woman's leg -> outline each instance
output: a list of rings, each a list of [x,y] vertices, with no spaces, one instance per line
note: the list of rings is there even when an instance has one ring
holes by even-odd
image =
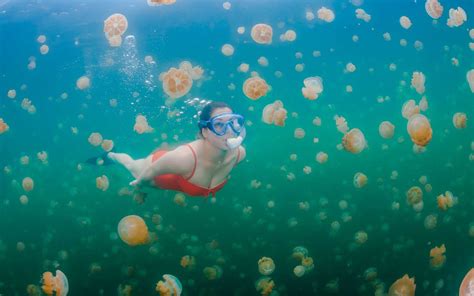
[[[136,178],[140,175],[142,171],[148,167],[151,163],[151,156],[146,157],[148,158],[137,159],[135,160],[125,153],[119,153],[109,152],[107,155],[110,159],[115,161],[121,164],[130,171],[131,174]]]

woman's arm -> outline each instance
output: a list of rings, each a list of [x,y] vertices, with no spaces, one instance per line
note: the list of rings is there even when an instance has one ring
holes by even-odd
[[[163,155],[157,160],[153,162],[147,167],[143,170],[141,174],[137,178],[137,179],[131,182],[130,185],[137,186],[147,182],[152,181],[154,177],[165,174],[175,174],[184,176],[190,173],[194,166],[194,158],[192,153],[189,147],[184,146],[180,146],[174,150],[167,152]]]

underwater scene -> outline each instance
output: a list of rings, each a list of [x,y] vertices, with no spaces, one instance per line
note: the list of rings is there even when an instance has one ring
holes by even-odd
[[[410,296],[415,295],[474,295],[474,1],[468,0],[87,0],[0,0],[0,296],[81,295],[145,296],[340,295]]]

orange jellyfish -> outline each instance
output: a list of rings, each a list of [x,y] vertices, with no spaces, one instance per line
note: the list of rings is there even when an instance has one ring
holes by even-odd
[[[124,34],[128,27],[128,22],[125,16],[121,14],[117,13],[115,13],[107,18],[104,22],[104,29],[103,29],[107,39],[111,38],[111,37]]]
[[[160,74],[160,80],[162,80],[163,89],[167,95],[174,99],[179,98],[187,94],[190,90],[193,84],[192,78],[187,71],[182,69],[178,69],[171,67],[167,72]]]
[[[410,205],[414,205],[419,203],[422,201],[423,197],[423,193],[420,187],[416,186],[412,186],[406,193],[407,201]]]
[[[42,278],[42,289],[45,294],[49,295],[53,295],[54,291],[56,296],[66,296],[68,292],[69,288],[68,281],[66,276],[61,270],[56,270],[56,277],[50,272],[44,272]]]
[[[409,100],[405,102],[402,107],[402,116],[407,119],[410,119],[410,117],[421,112],[419,106],[417,106],[415,101],[413,100]]]
[[[333,11],[325,7],[321,7],[317,12],[317,15],[319,19],[329,23],[334,21],[335,17],[335,15]]]
[[[430,123],[424,115],[420,114],[416,114],[411,117],[410,118],[407,125],[407,129],[412,141],[417,145],[422,146],[426,146],[430,141],[432,137],[432,131]]]
[[[390,139],[393,137],[394,133],[395,126],[390,122],[388,121],[383,121],[379,126],[379,133],[382,138],[386,139]]]
[[[144,220],[140,217],[136,215],[130,215],[121,219],[118,225],[118,233],[121,239],[126,243],[131,246],[146,244],[149,240],[149,232]]]
[[[34,187],[34,183],[33,179],[29,177],[25,177],[22,181],[22,185],[23,189],[27,192],[32,191]]]
[[[90,87],[90,78],[86,76],[81,76],[81,77],[77,79],[76,83],[76,87],[81,90],[82,90],[86,89]]]
[[[472,69],[468,71],[466,75],[466,79],[469,85],[471,92],[474,93],[474,69]]]
[[[113,149],[114,145],[114,142],[111,140],[103,140],[102,144],[101,145],[102,149],[107,152],[109,152]]]
[[[425,3],[425,9],[427,13],[431,18],[435,19],[439,19],[441,16],[443,12],[443,7],[439,2],[438,0],[427,0]]]
[[[269,296],[272,292],[273,288],[274,290],[275,285],[274,281],[271,278],[267,277],[263,277],[256,281],[255,286],[258,293],[259,291],[262,296]]]
[[[174,276],[169,274],[166,274],[162,276],[165,281],[159,281],[156,286],[156,292],[157,292],[162,296],[180,296],[182,292],[182,285],[178,278]]]
[[[467,124],[467,117],[465,113],[461,112],[458,112],[453,115],[453,119],[452,120],[455,127],[455,128],[460,129],[466,128]]]
[[[450,27],[458,27],[462,25],[467,19],[467,15],[463,8],[459,7],[456,9],[451,8],[449,11],[449,17],[447,21],[447,25]]]
[[[273,33],[272,27],[266,24],[257,24],[252,27],[251,32],[251,36],[254,41],[259,44],[270,44],[272,43],[272,39]]]
[[[412,25],[412,23],[410,19],[406,16],[401,16],[403,17],[400,17],[399,21],[401,26],[405,29],[409,29]]]
[[[190,269],[190,270],[194,269],[195,265],[196,265],[196,261],[194,256],[186,255],[182,257],[180,261],[180,265],[184,268]]]
[[[258,262],[258,268],[259,272],[263,275],[268,275],[272,274],[275,269],[275,265],[273,259],[268,257],[262,257]]]
[[[310,271],[314,268],[314,262],[312,257],[306,257],[301,261],[301,265],[305,267],[305,273],[309,272]]]
[[[415,286],[414,278],[409,278],[407,274],[406,273],[403,277],[395,281],[390,287],[388,294],[388,296],[414,296],[415,294],[416,284]]]
[[[302,89],[302,93],[304,97],[310,100],[314,100],[317,99],[324,89],[323,86],[323,82],[321,77],[317,76],[313,77],[309,77],[305,79],[304,78],[303,84],[304,82],[304,86]]]
[[[454,202],[453,194],[449,191],[446,191],[444,196],[442,194],[437,197],[437,202],[438,208],[445,211],[453,206]]]
[[[353,185],[357,188],[361,188],[365,186],[367,184],[368,180],[367,176],[364,174],[360,172],[359,172],[355,174],[353,180]]]
[[[460,286],[459,291],[459,296],[469,296],[474,295],[474,268],[472,268],[464,277]]]
[[[104,191],[106,191],[109,187],[109,181],[107,176],[105,175],[103,175],[96,178],[96,185],[97,189]]]
[[[446,256],[444,254],[446,251],[445,245],[443,244],[439,247],[435,247],[430,250],[430,265],[432,269],[437,270],[441,268],[444,264],[446,260]]]
[[[411,86],[418,92],[416,93],[423,94],[425,91],[425,83],[426,79],[424,74],[421,72],[415,72],[417,71],[413,72],[411,82]]]
[[[245,95],[249,98],[253,100],[256,100],[266,95],[269,89],[269,87],[265,80],[261,78],[256,76],[257,77],[253,77],[249,78],[244,82],[243,87],[243,91]]]
[[[9,127],[7,123],[5,122],[4,121],[1,117],[0,119],[0,134],[2,134],[8,131],[9,129]]]
[[[357,129],[358,128],[354,128],[349,131],[349,132],[345,134],[342,140],[342,144],[345,150],[355,154],[357,154],[363,151],[367,146],[366,141],[364,135],[361,130]]]

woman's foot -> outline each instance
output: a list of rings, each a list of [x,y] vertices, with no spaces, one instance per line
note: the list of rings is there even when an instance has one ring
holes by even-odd
[[[121,164],[130,171],[131,174],[136,178],[139,176],[142,170],[142,161],[141,159],[137,160],[135,160],[125,153],[119,153],[109,152],[107,155],[109,159],[110,159]]]

